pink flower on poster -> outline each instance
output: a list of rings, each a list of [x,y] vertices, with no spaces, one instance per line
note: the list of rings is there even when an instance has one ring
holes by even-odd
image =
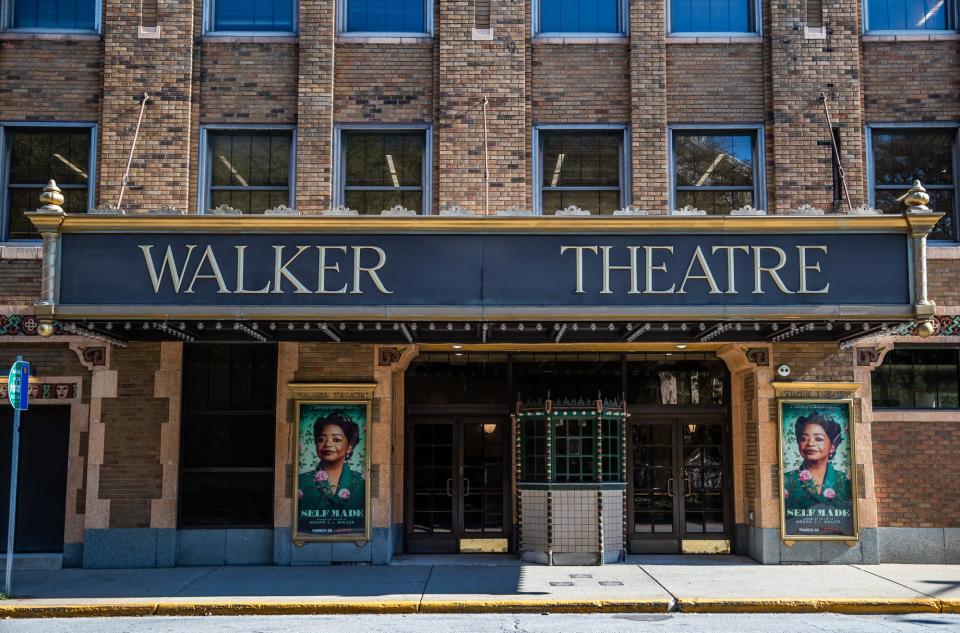
[[[812,473],[808,470],[805,469],[800,471],[798,475],[800,482],[809,482],[812,478]]]
[[[343,488],[338,491],[337,495],[340,499],[345,500],[349,499],[351,495],[349,490],[345,488]]]
[[[827,499],[832,500],[836,497],[836,493],[834,489],[830,488],[827,488],[823,490],[823,496]]]
[[[325,470],[319,468],[315,475],[315,481],[319,484],[327,481],[329,477]]]

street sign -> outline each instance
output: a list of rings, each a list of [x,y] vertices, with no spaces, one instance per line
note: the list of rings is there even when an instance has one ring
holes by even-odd
[[[8,378],[8,394],[9,400],[14,409],[21,411],[27,410],[28,406],[29,379],[30,373],[30,362],[18,360],[13,365],[10,370]]]

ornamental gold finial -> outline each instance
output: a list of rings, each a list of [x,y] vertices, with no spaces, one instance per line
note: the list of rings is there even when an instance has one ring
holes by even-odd
[[[930,198],[925,189],[919,180],[915,180],[912,187],[902,196],[896,199],[908,205],[908,212],[930,212],[931,210],[926,206]]]
[[[65,200],[61,190],[57,185],[55,181],[51,179],[43,190],[43,193],[39,196],[40,201],[44,206],[39,209],[40,212],[55,213],[63,213],[62,205]]]
[[[926,319],[916,325],[915,330],[916,335],[922,338],[927,338],[933,335],[936,331],[936,322],[932,319]]]

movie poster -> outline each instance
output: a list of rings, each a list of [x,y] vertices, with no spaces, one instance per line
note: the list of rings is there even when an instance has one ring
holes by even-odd
[[[369,509],[368,502],[368,402],[318,402],[300,401],[297,407],[298,432],[296,457],[297,461],[295,488],[295,521],[294,540],[345,540],[360,541],[368,539]]]
[[[850,401],[780,400],[780,464],[782,504],[782,537],[786,540],[819,539],[853,540],[858,538],[856,508],[855,463]]]

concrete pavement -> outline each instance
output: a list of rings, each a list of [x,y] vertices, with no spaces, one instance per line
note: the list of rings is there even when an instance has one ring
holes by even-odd
[[[0,603],[0,617],[49,617],[122,615],[261,614],[607,612],[660,613],[672,612],[891,613],[960,613],[960,565],[797,565],[763,566],[743,557],[677,556],[629,557],[626,563],[596,567],[552,567],[520,564],[513,559],[423,556],[400,559],[396,565],[380,567],[346,565],[314,567],[183,567],[170,569],[21,571],[15,575],[15,598]]]

